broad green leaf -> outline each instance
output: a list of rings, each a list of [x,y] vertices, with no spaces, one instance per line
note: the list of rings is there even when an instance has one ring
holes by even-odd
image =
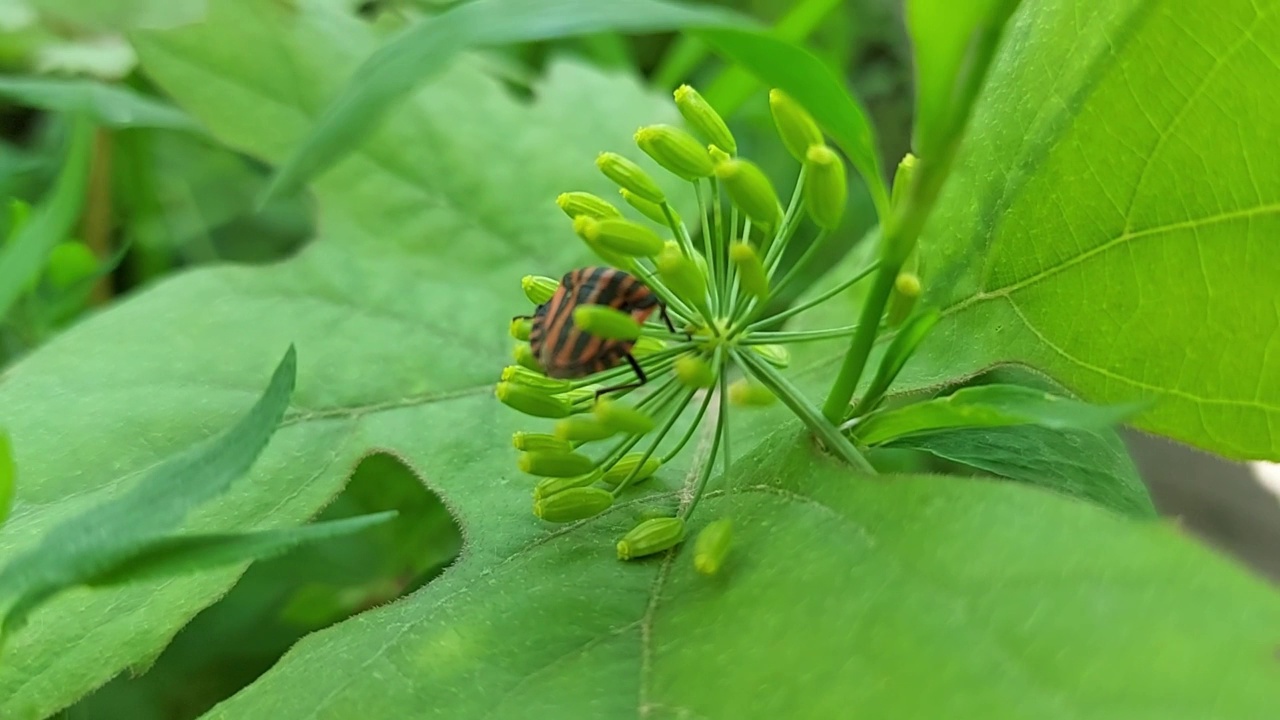
[[[124,491],[148,468],[235,420],[287,344],[297,344],[300,363],[297,388],[287,417],[249,476],[187,519],[182,532],[206,534],[268,530],[302,525],[338,495],[362,456],[385,449],[401,458],[460,515],[472,542],[523,543],[543,530],[529,510],[530,481],[515,474],[509,433],[526,426],[491,393],[510,350],[509,317],[530,307],[518,285],[521,275],[562,273],[589,256],[554,201],[563,190],[615,193],[592,163],[601,148],[630,148],[637,123],[679,121],[669,97],[647,93],[633,78],[601,75],[569,62],[553,62],[528,101],[511,97],[501,83],[462,63],[445,72],[364,137],[357,154],[316,184],[321,236],[290,260],[262,267],[202,269],[163,280],[111,310],[87,318],[10,369],[0,387],[0,425],[9,429],[24,473],[12,517],[0,534],[0,566],[33,546],[55,525]],[[347,13],[252,0],[212,2],[208,23],[134,38],[149,74],[218,138],[265,161],[279,161],[305,136],[317,111],[376,46],[375,31]],[[189,618],[222,596],[244,569],[226,568],[165,581],[67,593],[37,611],[31,623],[11,636],[0,672],[0,718],[43,718],[129,667],[145,667]],[[586,112],[607,94],[608,111]],[[657,175],[659,171],[636,151],[635,158]],[[469,558],[498,551],[474,549]]]
[[[235,534],[205,535],[176,535],[163,538],[149,544],[117,564],[106,568],[88,578],[84,584],[99,587],[173,576],[227,565],[273,558],[307,543],[330,539],[356,533],[392,519],[395,512],[381,513],[287,529]]]
[[[471,47],[549,39],[607,31],[630,32],[659,32],[699,26],[742,24],[745,20],[723,10],[705,9],[657,0],[614,0],[606,3],[588,0],[473,0],[421,21],[396,36],[364,62],[316,124],[300,148],[295,150],[279,172],[269,191],[273,194],[298,187],[323,171],[356,146],[359,141],[397,101],[441,71],[457,53]]]
[[[955,171],[921,240],[926,296],[944,317],[903,376],[916,386],[932,385],[1006,360],[1040,368],[1088,400],[1105,404],[1147,395],[1157,403],[1134,421],[1138,427],[1232,457],[1280,460],[1280,327],[1275,288],[1280,245],[1270,239],[1280,232],[1280,175],[1264,170],[1280,161],[1271,129],[1280,111],[1280,14],[1276,0],[1233,0],[1214,4],[1045,0],[1026,3],[1014,17],[973,116]]]
[[[716,517],[733,519],[734,543],[721,574],[709,579],[693,571],[691,542],[671,554],[640,563],[617,562],[610,545],[654,499],[617,506],[605,516],[490,554],[484,548],[414,596],[305,638],[260,680],[207,715],[208,720],[244,720],[328,717],[844,717],[852,707],[867,717],[1241,718],[1266,715],[1280,698],[1274,634],[1258,630],[1280,622],[1280,597],[1262,582],[1221,564],[1166,525],[1129,523],[1106,511],[1013,483],[938,477],[858,478],[813,456],[808,439],[795,439],[795,422],[733,469],[733,479],[702,502],[691,536]]]
[[[886,447],[915,449],[1001,476],[1039,486],[1096,503],[1133,517],[1152,517],[1156,514],[1150,496],[1119,436],[1112,430],[1053,429],[1034,424],[994,428],[963,428],[904,438],[888,443]]]
[[[68,147],[61,172],[47,197],[0,250],[0,318],[5,317],[13,305],[42,270],[50,252],[61,242],[67,239],[79,217],[85,194],[93,132],[93,126],[84,118],[77,118],[72,124]]]
[[[15,488],[15,479],[16,471],[14,463],[10,437],[7,431],[0,430],[0,526],[2,526],[9,515],[12,505]]]
[[[859,442],[868,445],[877,445],[898,438],[945,429],[969,427],[995,427],[1030,424],[1056,430],[1071,429],[1100,429],[1117,425],[1125,421],[1143,406],[1138,403],[1110,406],[1096,406],[1033,388],[1006,384],[991,384],[959,389],[949,395],[880,411],[868,416],[856,425],[854,431]]]
[[[219,495],[250,469],[274,432],[288,405],[295,381],[296,357],[291,346],[259,399],[240,421],[217,437],[171,457],[147,470],[139,480],[101,504],[95,504],[50,528],[34,546],[8,561],[0,571],[0,639],[7,638],[24,624],[29,614],[59,593],[80,585],[94,584],[102,575],[120,577],[133,564],[141,564],[142,571],[162,565],[167,556],[181,552],[181,542],[154,551],[151,546],[163,541],[194,510]],[[218,552],[217,541],[209,541],[203,551],[211,557]]]
[[[98,125],[115,128],[150,127],[201,133],[201,128],[188,116],[172,106],[120,85],[85,79],[60,79],[40,77],[0,76],[0,96],[24,105],[49,111],[79,114],[94,121]]]

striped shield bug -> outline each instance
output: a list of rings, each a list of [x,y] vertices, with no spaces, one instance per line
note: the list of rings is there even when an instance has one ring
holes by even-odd
[[[607,306],[628,314],[639,324],[643,324],[656,309],[669,330],[676,332],[664,305],[650,288],[631,274],[610,267],[590,266],[572,270],[563,276],[551,299],[537,307],[533,315],[529,338],[530,347],[548,377],[565,379],[582,377],[613,368],[625,360],[636,373],[637,382],[602,388],[596,395],[639,387],[647,382],[647,377],[631,351],[636,341],[604,338],[582,331],[573,321],[573,312],[578,306],[594,304]]]

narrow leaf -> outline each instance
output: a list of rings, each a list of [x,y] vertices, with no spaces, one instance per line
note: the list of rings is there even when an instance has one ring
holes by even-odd
[[[86,79],[62,79],[42,77],[0,76],[0,96],[26,106],[54,112],[77,113],[90,118],[99,125],[118,129],[147,127],[195,132],[203,132],[197,122],[176,107],[139,93],[124,86]]]
[[[893,339],[882,358],[876,373],[867,389],[857,404],[852,414],[856,416],[875,407],[921,342],[938,322],[939,316],[936,310],[930,310],[910,318]]]
[[[855,432],[859,441],[867,445],[878,445],[897,438],[944,429],[967,427],[994,427],[1031,424],[1053,429],[1079,428],[1092,429],[1111,427],[1124,421],[1146,406],[1140,403],[1108,406],[1097,406],[1018,385],[993,384],[961,389],[950,395],[872,414],[856,427]]]
[[[72,123],[68,153],[62,164],[63,169],[46,201],[32,213],[30,217],[0,251],[0,318],[5,317],[14,303],[42,269],[49,254],[56,245],[68,237],[79,217],[84,198],[94,128],[87,119],[78,118]]]
[[[246,533],[203,535],[179,535],[163,538],[149,544],[85,580],[84,585],[101,587],[195,572],[226,565],[270,559],[304,544],[356,533],[392,519],[397,515],[395,510],[299,527]]]
[[[1156,514],[1151,498],[1121,439],[1113,430],[1055,429],[1034,425],[992,428],[962,428],[903,438],[888,443],[887,447],[915,449],[1006,478],[1039,486],[1094,503],[1135,518],[1152,518]]]
[[[748,22],[739,16],[718,9],[689,7],[659,0],[618,0],[606,3],[590,0],[475,0],[455,7],[408,28],[377,51],[359,67],[338,98],[322,114],[311,133],[280,169],[268,191],[266,199],[297,188],[324,171],[363,140],[376,122],[396,102],[444,68],[452,57],[468,47],[543,40],[609,31],[638,33],[669,31],[681,28],[740,25]]]
[[[259,400],[237,424],[219,436],[167,460],[151,470],[129,490],[107,502],[60,523],[47,533],[38,546],[17,557],[0,572],[0,640],[12,634],[35,608],[59,592],[84,583],[113,568],[179,525],[193,508],[225,491],[232,482],[247,472],[273,434],[288,405],[294,385],[297,358],[291,345]]]

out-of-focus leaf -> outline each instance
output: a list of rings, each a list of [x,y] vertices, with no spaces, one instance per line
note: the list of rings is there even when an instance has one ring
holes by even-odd
[[[949,395],[871,414],[855,426],[856,438],[863,444],[874,445],[915,434],[962,427],[994,427],[1031,424],[1052,429],[1098,429],[1111,427],[1123,422],[1144,407],[1142,403],[1108,406],[1096,406],[1043,391],[1017,385],[992,384],[960,389]]]
[[[138,29],[165,29],[193,23],[201,19],[205,14],[207,0],[24,0],[31,6],[45,13],[95,31],[124,31]]]
[[[13,458],[11,441],[9,435],[6,431],[0,430],[0,527],[7,518],[12,505],[15,487],[15,478],[16,472]]]
[[[99,125],[115,128],[160,128],[202,133],[202,128],[187,115],[175,107],[122,86],[89,79],[61,79],[41,77],[0,76],[0,96],[30,107],[56,112],[77,113],[92,120]]]
[[[245,533],[212,535],[174,535],[151,542],[115,563],[84,579],[84,585],[99,587],[146,580],[199,571],[231,564],[270,559],[304,544],[349,535],[388,521],[395,517],[395,512],[380,513],[292,528]]]
[[[1056,429],[1028,424],[1008,427],[954,429],[894,440],[883,447],[922,450],[938,457],[1011,479],[1048,488],[1066,495],[1090,501],[1132,517],[1153,518],[1155,511],[1149,493],[1119,436],[1114,430]]]
[[[150,545],[165,538],[195,508],[222,493],[251,467],[275,430],[291,398],[296,370],[295,354],[291,345],[256,404],[238,423],[214,439],[172,457],[153,468],[127,490],[104,503],[63,521],[45,534],[38,545],[15,557],[0,570],[0,610],[3,614],[0,642],[9,637],[35,608],[63,590],[84,584],[146,552]]]
[[[67,239],[79,217],[84,200],[93,135],[93,125],[84,119],[77,119],[72,126],[70,142],[62,172],[46,200],[39,206],[0,250],[0,319],[6,315],[15,302],[42,270],[51,251],[61,242]]]

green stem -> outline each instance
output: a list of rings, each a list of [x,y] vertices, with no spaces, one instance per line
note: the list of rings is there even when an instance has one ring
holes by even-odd
[[[798,214],[806,174],[804,166],[801,166],[790,201],[777,230],[773,235],[766,234],[760,252],[763,264],[768,268],[773,257],[780,253],[790,235],[794,231],[792,227],[795,218]]]
[[[735,352],[734,356],[740,365],[782,400],[825,444],[827,449],[854,467],[866,473],[875,474],[874,468],[848,439],[814,407],[807,402],[797,388],[765,361],[750,352]]]
[[[661,208],[666,219],[669,227],[672,231],[686,256],[692,259],[694,251],[691,238],[687,228],[682,221],[675,216],[674,209],[666,202],[662,202]]]
[[[722,312],[727,310],[729,298],[725,294],[729,284],[727,280],[729,275],[727,251],[729,234],[724,225],[719,180],[713,176],[709,179],[714,227],[711,237],[711,243],[717,269],[717,276],[721,281],[713,286],[717,297],[717,306]]]
[[[663,464],[668,463],[678,455],[688,443],[696,432],[709,406],[711,399],[716,394],[709,389],[705,395],[704,399],[691,424],[681,439],[662,459]]]
[[[831,232],[822,229],[779,282],[771,287],[768,297],[759,303],[760,308],[767,307],[769,302],[779,296],[784,289],[799,276],[804,267],[808,264],[829,236]],[[770,268],[771,276],[774,270]]]
[[[755,333],[757,329],[766,325],[775,325],[780,322],[819,305],[834,297],[873,273],[878,267],[877,261],[850,278],[818,296],[813,299],[784,311],[751,323],[744,328],[747,333]],[[730,332],[729,337],[733,337],[738,333]]]
[[[858,325],[851,325],[828,329],[809,331],[755,332],[749,334],[739,341],[739,345],[751,345],[813,341],[844,337],[848,337],[856,333]]]
[[[860,380],[877,334],[882,316],[897,275],[897,268],[882,263],[876,275],[874,284],[861,311],[857,328],[836,380],[833,385],[823,408],[823,414],[830,423],[838,425],[844,418],[849,410],[849,404]]]
[[[633,469],[611,492],[616,499],[625,489],[631,485],[640,470],[657,449],[660,443],[670,431],[687,406],[695,391],[690,389],[684,395],[677,408],[670,413],[639,461]],[[672,399],[680,397],[678,384],[676,391],[672,393]],[[673,377],[673,383],[678,381]],[[664,401],[663,408],[668,402]],[[635,439],[639,441],[639,435]]]
[[[667,307],[669,311],[685,322],[693,322],[702,315],[686,305],[659,280],[655,274],[635,260],[629,266],[630,271],[641,278],[644,283],[657,294]]]
[[[716,268],[712,253],[712,223],[702,189],[701,183],[695,180],[693,184],[699,208],[699,212],[702,229],[701,235],[703,248],[703,255],[707,269],[707,281],[713,318],[719,311]],[[714,326],[711,318],[707,318],[709,326]]]
[[[720,450],[721,443],[727,436],[727,423],[728,419],[727,408],[727,374],[722,355],[718,351],[716,361],[719,368],[718,409],[711,449],[700,471],[687,505],[683,506],[679,513],[679,517],[687,521],[692,514],[705,491],[706,486],[713,471],[715,459]]]

